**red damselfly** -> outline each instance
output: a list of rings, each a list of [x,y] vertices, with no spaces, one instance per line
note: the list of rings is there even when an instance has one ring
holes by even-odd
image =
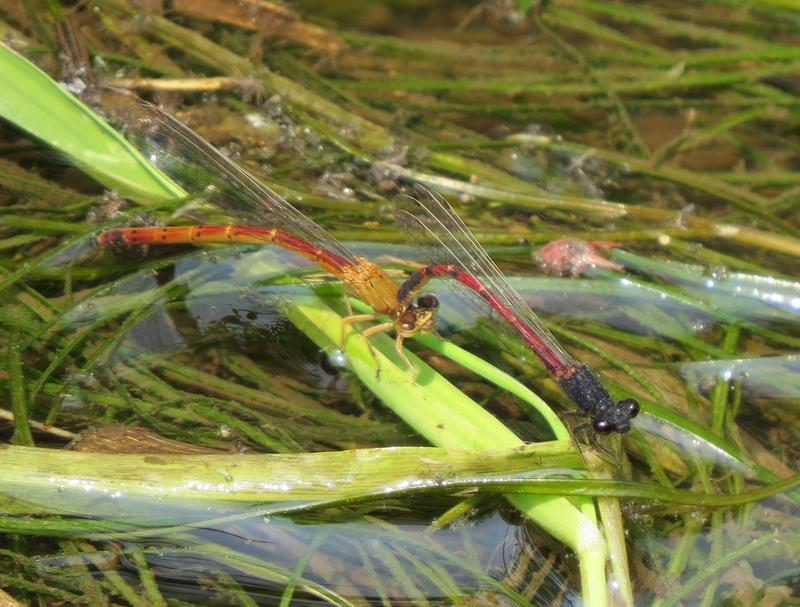
[[[628,399],[615,402],[594,373],[587,367],[570,356],[508,281],[452,207],[440,196],[418,185],[415,197],[406,197],[404,204],[398,205],[398,222],[409,240],[417,244],[435,261],[409,276],[397,293],[399,309],[409,304],[429,279],[435,277],[449,277],[464,285],[476,294],[514,330],[533,351],[569,397],[579,408],[579,412],[590,417],[592,429],[601,434],[613,432],[624,433],[630,429],[630,420],[638,414],[639,406],[636,400]]]

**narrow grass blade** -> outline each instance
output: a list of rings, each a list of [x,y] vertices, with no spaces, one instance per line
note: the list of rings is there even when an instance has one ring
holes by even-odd
[[[8,83],[0,97],[0,116],[36,137],[63,154],[72,162],[103,185],[138,200],[146,202],[158,202],[182,196],[180,189],[155,170],[128,142],[93,111],[37,67],[2,43],[0,43],[0,82]]]

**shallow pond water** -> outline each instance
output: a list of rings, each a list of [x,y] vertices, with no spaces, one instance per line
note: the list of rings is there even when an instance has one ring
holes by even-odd
[[[598,3],[589,1],[359,4],[297,1],[301,16],[271,5],[178,3],[143,18],[138,5],[98,0],[69,9],[74,28],[49,22],[53,7],[29,2],[0,9],[0,31],[8,42],[42,67],[91,105],[101,100],[72,51],[83,38],[99,78],[162,104],[330,231],[358,255],[377,263],[399,282],[430,259],[419,244],[403,245],[391,200],[417,182],[446,196],[526,301],[569,353],[595,370],[615,399],[635,397],[642,407],[629,434],[596,437],[568,413],[573,407],[533,353],[477,299],[436,279],[426,289],[439,297],[435,333],[406,341],[414,374],[395,351],[393,334],[360,339],[366,320],[350,335],[340,327],[349,310],[341,285],[319,266],[276,246],[96,247],[101,231],[128,225],[293,225],[256,202],[241,205],[247,183],[216,184],[206,176],[226,164],[205,156],[189,162],[160,130],[126,134],[163,173],[147,173],[172,195],[145,200],[146,183],[120,175],[107,147],[94,147],[91,113],[60,114],[65,90],[0,100],[6,156],[0,164],[0,319],[7,405],[0,408],[0,585],[27,604],[666,605],[794,604],[800,592],[797,473],[800,226],[797,221],[797,10],[787,3]],[[600,242],[594,266],[550,276],[536,262],[541,245],[566,237]],[[40,71],[14,80],[40,86]],[[96,178],[64,167],[64,157]],[[314,245],[315,230],[299,230]]]

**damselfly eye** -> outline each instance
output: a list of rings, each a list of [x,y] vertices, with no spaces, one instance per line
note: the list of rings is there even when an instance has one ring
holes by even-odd
[[[402,332],[408,332],[413,331],[416,327],[416,323],[412,320],[399,320],[396,325],[397,329]]]
[[[435,295],[431,294],[427,294],[420,296],[417,300],[417,307],[424,309],[434,309],[438,308],[439,304],[439,300]]]
[[[599,434],[608,434],[614,429],[613,425],[609,422],[605,420],[595,419],[592,424],[593,430]]]
[[[639,404],[636,400],[632,399],[626,399],[619,402],[618,406],[621,410],[626,412],[629,418],[636,417],[640,410]]]

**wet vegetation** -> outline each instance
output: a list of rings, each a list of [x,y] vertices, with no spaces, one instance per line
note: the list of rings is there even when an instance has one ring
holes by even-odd
[[[297,1],[291,9],[271,3],[184,0],[142,7],[126,0],[67,3],[11,0],[0,6],[0,142],[0,389],[0,584],[2,605],[409,605],[794,605],[800,595],[798,500],[800,249],[800,41],[797,6],[789,0],[627,3],[586,0],[374,3]],[[433,281],[441,301],[437,332],[406,341],[416,377],[397,358],[391,336],[375,336],[372,351],[356,329],[341,343],[346,306],[342,285],[301,257],[272,246],[97,247],[102,230],[121,226],[259,223],[253,209],[222,211],[153,168],[98,115],[126,131],[117,111],[121,90],[161,104],[354,250],[401,279],[429,259],[395,227],[391,200],[417,182],[445,196],[570,354],[594,368],[615,398],[637,397],[643,408],[630,434],[600,438],[571,432],[570,404],[535,356],[459,290]],[[553,261],[543,244],[566,237],[599,243],[567,267]]]

